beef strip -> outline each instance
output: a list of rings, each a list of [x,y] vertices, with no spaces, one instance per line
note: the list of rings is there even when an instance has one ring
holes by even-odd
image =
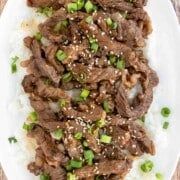
[[[56,60],[55,56],[58,49],[58,46],[54,45],[52,45],[48,46],[45,50],[46,55],[47,59],[47,60],[49,63],[51,65],[55,68],[58,73],[63,74],[64,70],[64,68],[61,63]]]
[[[82,158],[83,150],[83,148],[80,142],[81,141],[76,140],[71,134],[67,134],[63,141],[64,143],[65,148],[67,149],[68,153],[71,158],[79,159]]]
[[[106,117],[106,113],[105,112],[101,107],[96,105],[97,104],[91,103],[90,103],[88,111],[84,112],[78,111],[74,109],[70,106],[65,106],[67,107],[62,108],[62,110],[65,116],[67,116],[69,118],[73,118],[83,120],[87,122],[94,122],[98,120]]]
[[[46,85],[42,80],[38,80],[36,83],[37,93],[40,97],[49,98],[56,100],[57,99],[68,99],[70,98],[62,89],[53,87],[54,86]]]
[[[144,47],[145,45],[145,41],[143,36],[142,31],[138,26],[137,23],[131,20],[128,20],[124,19],[120,13],[115,13],[111,14],[102,12],[98,12],[94,14],[93,18],[95,22],[96,22],[103,32],[104,32],[117,39],[118,41],[123,42],[129,46],[132,47]],[[118,24],[117,31],[115,30],[110,29],[107,24],[106,21],[107,18],[111,18],[113,20]]]
[[[63,154],[57,147],[53,141],[50,135],[44,131],[41,127],[37,126],[28,133],[28,136],[32,138],[35,138],[37,143],[41,148],[46,157],[46,162],[47,160],[49,164],[54,166],[56,167],[60,165],[61,164],[66,164],[66,163],[68,159]]]
[[[58,2],[57,0],[27,0],[27,4],[30,6],[35,7],[44,7],[51,6],[55,8],[58,8],[59,7]]]
[[[24,42],[27,47],[30,48],[35,59],[33,59],[33,60],[35,64],[35,65],[40,72],[38,73],[42,76],[48,77],[49,79],[53,81],[56,85],[59,84],[60,78],[60,77],[57,73],[57,71],[53,68],[55,67],[50,66],[42,56],[42,48],[39,42],[35,39],[28,37],[24,39]]]
[[[117,174],[121,174],[123,176],[127,173],[128,173],[130,169],[132,164],[131,160],[109,160],[105,159],[105,160],[98,163],[92,166],[84,166],[83,168],[76,170],[75,171],[76,176],[80,179],[88,177],[91,177],[93,175],[106,175]]]
[[[109,80],[112,85],[115,81],[120,75],[120,74],[119,70],[116,69],[111,67],[105,68],[97,68],[93,67],[85,66],[81,64],[73,64],[70,68],[71,72],[72,70],[73,75],[79,82],[84,83],[96,83],[105,80]]]
[[[34,60],[36,64],[42,75],[43,76],[47,77],[51,80],[57,85],[59,84],[60,80],[60,76],[59,76],[54,68],[46,63],[45,60],[46,59],[36,59]]]

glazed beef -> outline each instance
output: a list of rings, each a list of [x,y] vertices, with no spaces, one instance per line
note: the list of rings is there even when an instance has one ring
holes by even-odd
[[[82,179],[87,177],[91,177],[93,175],[106,175],[117,174],[121,174],[122,177],[128,173],[132,165],[132,161],[130,160],[110,160],[104,159],[104,161],[100,162],[93,166],[86,166],[82,168],[79,170],[75,170],[75,173],[79,179]]]
[[[51,6],[55,8],[58,8],[59,6],[59,4],[57,0],[27,0],[28,5],[34,7],[44,7]]]
[[[32,53],[30,59],[21,63],[26,69],[28,74],[24,76],[22,83],[24,90],[29,96],[30,103],[36,114],[36,120],[31,125],[27,133],[28,137],[35,139],[36,143],[35,158],[28,166],[29,171],[37,176],[42,174],[46,174],[48,179],[55,180],[63,180],[68,179],[70,175],[76,179],[89,180],[94,180],[98,178],[112,180],[118,180],[123,179],[130,170],[134,160],[146,153],[151,155],[155,155],[155,147],[153,142],[143,126],[136,121],[147,113],[152,102],[153,98],[153,90],[158,84],[158,78],[156,72],[150,68],[148,61],[144,55],[143,51],[147,37],[152,31],[151,22],[147,13],[143,8],[146,4],[146,0],[138,0],[134,1],[124,0],[96,0],[90,1],[94,4],[92,12],[87,13],[83,3],[79,1],[65,0],[58,1],[50,0],[27,0],[29,6],[48,9],[52,7],[53,15],[38,25],[39,31],[43,38],[39,40],[34,37],[25,37],[24,44]],[[67,10],[73,6],[78,9],[73,12]],[[28,124],[32,118],[28,118]]]

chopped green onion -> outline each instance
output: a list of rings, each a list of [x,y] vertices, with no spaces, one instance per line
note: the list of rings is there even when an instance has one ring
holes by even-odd
[[[104,109],[106,113],[110,113],[111,112],[110,109],[109,104],[107,100],[106,99],[103,103],[103,109]]]
[[[42,37],[42,34],[39,32],[37,32],[34,36],[37,41],[41,41]]]
[[[50,180],[50,176],[48,174],[44,173],[40,175],[40,180]]]
[[[69,72],[65,74],[62,76],[62,81],[65,83],[67,83],[71,81],[73,77],[71,72]]]
[[[30,113],[29,114],[28,119],[30,119],[33,123],[37,122],[38,116],[36,112],[35,111]]]
[[[16,63],[19,58],[20,57],[16,56],[10,59],[12,59],[11,67],[11,71],[12,73],[16,73],[17,71],[17,67]]]
[[[163,107],[161,110],[161,115],[164,117],[169,117],[170,113],[171,115],[171,110],[167,107]]]
[[[10,144],[15,143],[17,143],[17,138],[16,140],[15,136],[11,137],[9,137],[8,140]]]
[[[110,55],[109,58],[111,65],[115,65],[117,60],[117,57],[114,55]]]
[[[56,58],[60,61],[62,61],[66,59],[67,58],[67,54],[63,51],[62,50],[58,50],[56,54]]]
[[[83,133],[81,132],[77,132],[74,136],[75,139],[80,140],[82,139],[83,135]]]
[[[76,4],[77,2],[77,10],[81,10],[84,6],[85,3],[84,0],[77,0]]]
[[[77,179],[75,175],[76,174],[71,173],[67,173],[67,180],[76,180]]]
[[[67,10],[69,13],[73,13],[77,11],[78,10],[78,6],[77,3],[69,3],[67,6]]]
[[[90,48],[93,53],[97,53],[97,52],[99,48],[99,46],[97,42],[95,42],[91,44],[90,47]]]
[[[144,124],[145,120],[145,116],[142,116],[139,120],[143,122]]]
[[[96,126],[100,128],[104,127],[106,125],[106,121],[103,119],[96,121]]]
[[[84,157],[88,165],[92,165],[93,164],[94,154],[92,150],[85,150],[84,153]]]
[[[88,24],[92,24],[93,22],[93,17],[92,16],[88,16],[86,19],[86,21]]]
[[[152,161],[148,160],[146,161],[142,164],[141,165],[140,167],[142,171],[146,173],[150,172],[153,168],[153,166],[154,166]]]
[[[83,143],[83,145],[84,147],[88,147],[88,142],[84,140]]]
[[[32,130],[35,124],[33,123],[28,124],[24,123],[23,125],[23,129],[27,131],[28,132]]]
[[[42,14],[48,17],[51,17],[53,15],[53,11],[54,12],[52,7],[43,7],[45,8],[40,7],[37,11],[37,12]]]
[[[113,22],[111,18],[107,18],[106,21],[107,25],[111,27],[113,23]]]
[[[73,170],[74,168],[77,169],[82,167],[82,161],[80,160],[71,160],[69,161],[69,165]]]
[[[98,51],[99,47],[99,46],[96,39],[92,38],[89,38],[90,48],[93,53],[96,53]]]
[[[95,9],[95,8],[93,4],[90,0],[88,0],[85,5],[86,12],[89,13],[93,12]]]
[[[115,30],[116,28],[117,30],[118,24],[115,22],[114,21],[111,27],[111,28]]]
[[[85,100],[86,100],[90,93],[90,91],[86,89],[83,89],[81,92],[80,97],[84,99]]]
[[[125,61],[122,59],[121,59],[117,61],[116,68],[120,70],[123,70],[125,67]]]
[[[54,30],[55,32],[59,32],[59,31],[64,29],[67,28],[67,27],[69,24],[68,20],[64,20],[60,22],[59,22],[55,25]]]
[[[105,134],[103,134],[102,136],[101,134],[100,141],[100,142],[104,143],[109,144],[111,143],[112,137]]]
[[[169,125],[169,121],[168,123],[167,121],[163,123],[163,129],[168,129]]]
[[[156,180],[163,180],[164,178],[162,174],[160,173],[156,173],[155,177],[156,175]]]
[[[57,140],[61,140],[63,136],[63,130],[62,129],[58,129],[53,132],[52,133],[52,137]]]
[[[107,18],[106,21],[107,25],[112,29],[117,29],[118,26],[119,25],[110,18]]]

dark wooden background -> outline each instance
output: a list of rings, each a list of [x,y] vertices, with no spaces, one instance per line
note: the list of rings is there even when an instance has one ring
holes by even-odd
[[[176,12],[179,19],[179,23],[180,21],[180,0],[171,0],[174,6]],[[172,179],[173,180],[180,180],[180,163],[179,163]],[[1,167],[0,168],[0,180],[7,180],[5,176]],[[7,0],[0,0],[0,12],[2,11],[5,4]]]

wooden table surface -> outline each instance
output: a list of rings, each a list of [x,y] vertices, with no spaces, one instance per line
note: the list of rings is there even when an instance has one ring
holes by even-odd
[[[180,21],[180,0],[171,0],[173,4],[178,17],[179,19],[179,23]],[[173,180],[180,180],[180,161],[179,163],[172,179]],[[7,180],[5,176],[1,167],[0,168],[0,180]],[[1,12],[5,4],[5,2],[8,0],[0,0],[0,12]]]

